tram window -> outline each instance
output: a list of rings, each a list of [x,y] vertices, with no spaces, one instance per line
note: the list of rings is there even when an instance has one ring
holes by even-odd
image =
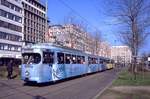
[[[110,60],[106,60],[106,63],[110,63]]]
[[[70,64],[71,62],[71,55],[70,54],[66,54],[65,57],[65,62],[66,64]]]
[[[97,58],[92,58],[90,57],[88,58],[89,64],[97,64],[98,62]]]
[[[98,64],[98,60],[99,59],[95,58],[95,64]]]
[[[108,62],[105,60],[102,62],[105,64]]]
[[[41,59],[41,58],[40,54],[36,53],[23,53],[22,55],[23,59],[22,60],[23,64],[36,64],[40,63]]]
[[[85,64],[85,57],[83,56],[81,56],[81,64]]]
[[[54,61],[54,53],[52,52],[43,52],[43,60],[44,58],[43,63],[46,64],[52,64]]]
[[[80,64],[84,64],[85,60],[85,57],[83,56],[77,56],[77,63]]]
[[[24,54],[21,56],[23,56],[22,63],[25,64],[26,64],[29,58],[29,56]]]
[[[99,61],[100,64],[103,64],[103,60],[101,58]]]
[[[81,64],[81,56],[77,56],[77,63],[80,64]]]
[[[64,53],[57,53],[58,64],[64,64]]]
[[[96,59],[94,58],[92,58],[92,64],[96,64]]]
[[[105,60],[105,63],[109,63],[109,61],[107,60]]]
[[[93,58],[90,58],[90,64],[93,64],[94,63],[93,60],[94,62]]]
[[[75,64],[77,63],[76,55],[72,55],[72,63]]]
[[[39,63],[41,59],[40,56],[34,56],[34,63],[37,64]]]
[[[103,60],[103,64],[107,63],[106,62],[106,60]]]
[[[111,63],[114,63],[114,60],[111,60]]]
[[[90,57],[88,57],[88,64],[92,64],[92,58]]]

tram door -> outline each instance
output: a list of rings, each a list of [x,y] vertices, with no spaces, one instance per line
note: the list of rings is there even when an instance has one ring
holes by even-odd
[[[42,72],[43,71],[42,75],[43,73],[43,78],[42,76],[43,80],[50,81],[52,81],[52,69],[54,62],[54,52],[50,52],[46,51],[48,52],[43,52],[43,63],[42,70],[43,68]]]
[[[65,66],[64,61],[65,63],[64,53],[59,52],[61,53],[59,53],[58,51],[57,55],[56,59],[57,57],[57,63],[54,64],[52,68],[52,77],[54,81],[57,80],[64,79],[66,76]]]

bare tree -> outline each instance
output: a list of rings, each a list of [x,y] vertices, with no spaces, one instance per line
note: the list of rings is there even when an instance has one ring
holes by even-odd
[[[111,9],[113,13],[112,13],[119,22],[122,27],[119,33],[121,41],[125,44],[129,46],[132,52],[132,61],[133,65],[132,66],[132,70],[134,74],[134,79],[136,79],[136,75],[137,69],[136,65],[137,57],[139,53],[139,49],[143,46],[145,40],[149,33],[148,34],[148,29],[150,26],[150,12],[149,14],[150,8],[150,1],[148,0],[112,0],[115,2],[114,5],[114,6],[116,6]]]

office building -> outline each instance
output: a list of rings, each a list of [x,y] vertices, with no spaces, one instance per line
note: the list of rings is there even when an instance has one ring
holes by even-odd
[[[22,1],[20,0],[0,0],[0,63],[5,62],[11,58],[16,59],[22,58],[21,57],[21,53],[22,41],[21,43],[23,35],[22,31],[23,27],[22,21],[23,17],[22,13],[23,13]]]
[[[47,24],[46,19],[47,21],[46,14],[46,6],[39,1],[41,0],[22,0],[23,4],[23,10],[24,8],[23,13],[24,17],[23,22],[24,20],[23,24],[24,22],[24,30],[23,28],[24,38],[23,37],[25,44],[32,43],[40,43],[45,42],[46,25]]]
[[[115,62],[126,63],[131,63],[132,54],[130,48],[127,46],[112,46],[111,49],[111,58],[115,60]]]

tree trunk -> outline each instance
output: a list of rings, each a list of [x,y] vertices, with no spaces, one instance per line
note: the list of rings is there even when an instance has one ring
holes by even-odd
[[[136,73],[137,75],[137,68],[136,59],[138,58],[134,57],[133,64],[133,69],[134,79],[135,81],[137,77]]]
[[[132,67],[133,65],[132,70],[133,68],[132,72],[134,76],[134,80],[138,79],[137,78],[137,51],[138,53],[137,48],[136,42],[134,42],[133,57],[133,60],[132,65],[133,63]]]

